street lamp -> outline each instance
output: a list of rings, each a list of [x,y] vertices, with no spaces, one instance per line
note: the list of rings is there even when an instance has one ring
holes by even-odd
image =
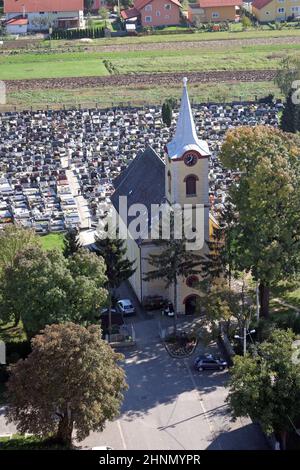
[[[243,336],[235,335],[234,336],[235,339],[239,339],[243,341],[243,354],[245,357],[246,353],[247,345],[246,341],[247,339],[247,335],[250,335],[255,333],[257,331],[254,329],[252,330],[247,332],[247,328],[245,327],[244,326],[244,331]]]

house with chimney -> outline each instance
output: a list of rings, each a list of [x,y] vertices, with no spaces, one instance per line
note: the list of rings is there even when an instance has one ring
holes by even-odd
[[[8,34],[26,34],[29,32],[47,32],[51,28],[63,29],[76,28],[82,28],[85,26],[84,15],[84,0],[4,0],[4,8],[6,29]]]
[[[150,27],[173,26],[180,24],[181,3],[177,0],[135,0],[133,7],[120,12],[122,19],[126,22],[135,22],[143,27]]]

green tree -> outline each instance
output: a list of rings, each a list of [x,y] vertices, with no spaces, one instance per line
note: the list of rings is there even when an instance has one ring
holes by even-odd
[[[24,360],[20,360],[12,367],[8,385],[8,397],[9,405],[6,409],[6,418],[17,425],[18,431],[23,434],[27,432],[47,438],[51,434],[55,441],[68,447],[72,447],[72,432],[76,429],[76,440],[82,440],[88,436],[91,431],[102,432],[107,421],[113,420],[119,413],[123,398],[123,392],[127,387],[125,380],[125,373],[118,363],[123,357],[119,354],[115,353],[107,343],[101,339],[100,328],[94,325],[87,328],[71,323],[47,326],[41,333],[32,340],[32,353]]]
[[[233,267],[240,272],[250,272],[256,282],[259,282],[260,302],[260,311],[262,316],[269,317],[269,297],[270,287],[281,280],[287,279],[299,272],[300,254],[300,164],[299,154],[300,150],[300,141],[298,137],[267,126],[236,128],[228,133],[220,154],[220,159],[224,166],[240,172],[239,180],[232,185],[229,192],[236,216],[236,221],[234,225],[229,227],[227,236],[230,241]]]
[[[68,230],[64,238],[64,257],[68,257],[77,252],[82,246],[79,239],[79,232],[77,229],[71,228],[73,229]]]
[[[227,279],[229,288],[231,288],[231,284],[232,276],[235,275],[233,261],[234,247],[234,236],[232,241],[232,236],[235,232],[235,228],[237,220],[231,201],[228,201],[224,209],[221,213],[218,222],[218,227],[214,228],[213,235],[207,243],[209,249],[201,264],[202,270],[201,274],[202,282],[205,289],[218,281],[220,277]]]
[[[220,333],[220,323],[224,326],[226,333],[229,334],[231,326],[235,332],[237,328],[242,335],[244,327],[248,327],[250,322],[252,311],[252,305],[246,297],[245,284],[238,290],[237,286],[235,290],[230,288],[223,278],[219,278],[213,282],[213,284],[207,285],[206,291],[202,288],[203,295],[201,299],[201,304],[205,312],[204,323],[210,328],[208,328],[214,338]]]
[[[120,4],[121,9],[126,9],[133,5],[133,0],[120,0],[120,2],[117,1],[119,0],[107,0],[107,2],[106,2],[108,7],[112,8],[119,5]]]
[[[145,274],[144,279],[145,281],[149,281],[157,279],[163,279],[165,282],[166,288],[173,287],[174,299],[173,303],[174,307],[174,326],[176,331],[178,305],[177,304],[177,296],[178,284],[180,277],[187,277],[191,275],[196,275],[201,273],[201,266],[203,255],[193,250],[187,250],[186,245],[187,241],[185,237],[178,239],[175,236],[174,216],[171,213],[170,222],[170,239],[164,239],[161,237],[157,240],[153,240],[154,244],[161,249],[161,252],[156,254],[151,254],[148,258],[149,263],[154,269]]]
[[[163,103],[162,108],[162,120],[164,124],[168,127],[170,127],[172,122],[172,118],[173,112],[172,107],[169,101],[167,100]]]
[[[99,16],[103,19],[108,19],[109,15],[109,10],[108,12],[107,8],[103,7],[101,9],[100,7],[98,14],[99,12]]]
[[[251,22],[250,18],[246,17],[248,16],[243,16],[242,19],[242,24],[243,30],[245,30],[251,27],[252,26],[252,22]]]
[[[40,245],[39,238],[35,234],[33,230],[26,229],[12,225],[4,228],[4,230],[0,231],[0,270],[9,267],[13,267],[16,257],[20,251],[29,246]]]
[[[292,91],[290,91],[287,97],[284,109],[282,115],[281,119],[280,126],[283,131],[288,132],[295,133],[300,130],[299,104],[294,104],[292,98]]]
[[[134,266],[135,262],[129,261],[126,255],[127,252],[124,240],[118,238],[118,236],[114,237],[107,236],[102,238],[96,235],[95,240],[95,252],[105,260],[106,270],[105,272],[107,280],[106,284],[109,294],[109,330],[111,333],[111,310],[112,298],[114,295],[115,291],[122,283],[130,278],[134,273],[136,269]],[[105,229],[107,233],[108,228],[106,225]]]
[[[162,120],[169,128],[171,125],[172,121],[173,111],[175,108],[177,104],[177,102],[175,98],[171,97],[169,98],[167,98],[163,104],[162,109]]]
[[[287,56],[283,58],[280,64],[280,67],[277,72],[274,80],[276,85],[278,86],[282,94],[287,97],[293,87],[293,82],[300,79],[300,58],[297,56]]]
[[[77,323],[86,325],[94,323],[99,314],[99,309],[107,304],[108,298],[107,286],[106,265],[103,257],[98,257],[95,253],[91,253],[84,249],[81,249],[68,259],[68,269],[72,278],[72,284],[71,289],[68,294],[70,309],[70,318]]]
[[[107,302],[107,292],[104,286],[106,282],[104,260],[83,250],[69,258],[65,259],[62,253],[55,250],[46,251],[38,247],[30,247],[19,253],[12,268],[6,268],[3,272],[1,290],[2,299],[0,317],[7,320],[11,314],[22,320],[28,338],[32,337],[42,329],[46,324],[59,323],[69,321],[84,324],[94,323],[101,307]]]
[[[259,421],[267,434],[275,433],[281,436],[282,449],[286,448],[286,433],[291,430],[292,423],[299,417],[300,401],[300,364],[293,361],[293,355],[295,351],[293,347],[293,335],[291,331],[274,330],[269,341],[261,343],[257,349],[258,354],[255,358],[248,355],[244,357],[235,356],[234,365],[231,369],[231,376],[229,384],[229,394],[227,400],[234,418],[250,416],[255,421]]]

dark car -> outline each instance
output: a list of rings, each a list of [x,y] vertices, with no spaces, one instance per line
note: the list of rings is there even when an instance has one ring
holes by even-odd
[[[208,370],[224,370],[227,366],[227,362],[223,359],[221,357],[217,357],[210,354],[206,354],[208,355],[199,356],[195,358],[194,363],[194,367],[197,371]]]
[[[116,311],[116,309],[112,308],[111,311],[111,325],[113,330],[119,330],[120,326],[124,325],[124,321],[123,316],[120,312]],[[100,314],[97,318],[100,320],[101,324],[102,332],[103,336],[109,332],[109,313],[108,308],[105,308],[101,310]]]

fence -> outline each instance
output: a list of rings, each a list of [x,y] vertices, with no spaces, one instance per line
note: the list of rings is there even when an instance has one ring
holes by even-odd
[[[21,105],[14,105],[10,104],[0,105],[0,113],[11,112],[31,112],[43,110],[44,111],[80,110],[87,109],[92,109],[104,111],[119,110],[117,109],[131,111],[150,108],[160,109],[164,101],[165,100],[158,100],[155,102],[151,102],[143,100],[138,100],[133,106],[132,102],[127,102],[122,101],[118,102],[96,102],[92,100],[87,102],[68,102],[65,104],[57,103],[53,103],[50,105],[44,105],[40,103],[29,107],[25,107]],[[258,104],[257,96],[250,96],[247,98],[241,96],[236,98],[231,101],[211,101],[208,96],[207,101],[203,101],[197,104],[194,99],[191,99],[191,104],[193,108],[199,108],[203,106],[212,105],[220,106],[229,105],[253,105]]]

